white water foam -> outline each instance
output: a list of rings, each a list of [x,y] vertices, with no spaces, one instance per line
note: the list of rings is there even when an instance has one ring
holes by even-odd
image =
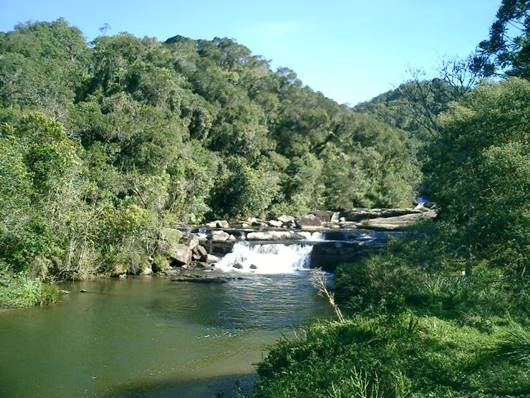
[[[239,242],[234,245],[232,252],[224,256],[220,261],[215,264],[215,268],[222,271],[231,271],[247,273],[266,274],[285,274],[294,273],[301,270],[309,268],[309,262],[310,256],[313,246],[300,244],[250,244],[247,242]]]

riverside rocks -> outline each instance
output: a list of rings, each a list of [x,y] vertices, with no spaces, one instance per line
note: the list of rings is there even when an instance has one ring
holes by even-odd
[[[216,242],[220,242],[229,240],[231,235],[224,231],[212,231],[212,241]]]
[[[321,218],[318,217],[313,214],[309,214],[304,216],[300,217],[295,220],[296,226],[302,229],[312,229],[316,227],[321,227],[323,222],[322,222]]]
[[[283,222],[279,220],[271,220],[267,223],[272,227],[281,228],[283,226]]]
[[[319,241],[315,256],[321,251],[324,255],[329,257],[329,253],[324,253],[320,246],[327,247],[325,241],[335,239],[333,234],[347,234],[356,229],[368,229],[386,231],[405,230],[423,219],[436,217],[435,211],[428,209],[374,209],[356,208],[342,213],[319,210],[297,218],[287,215],[282,215],[267,221],[256,218],[250,218],[242,222],[241,220],[232,227],[226,220],[217,220],[210,222],[204,226],[198,226],[194,229],[186,229],[185,233],[172,229],[164,229],[161,234],[160,247],[162,252],[170,262],[173,271],[180,269],[201,269],[212,270],[221,257],[232,252],[235,243],[239,241],[271,242],[304,240]],[[320,234],[310,236],[302,231],[317,232]],[[348,250],[341,252],[340,256],[348,258]]]
[[[225,220],[216,220],[206,224],[207,227],[212,228],[221,228],[225,229],[230,227],[229,223]]]
[[[170,257],[174,265],[179,266],[183,266],[187,265],[191,262],[192,256],[192,251],[187,244],[175,244],[172,248],[172,252],[170,253]]]
[[[424,219],[437,217],[435,211],[428,211],[426,212],[418,212],[392,217],[384,217],[370,219],[362,221],[361,226],[373,229],[386,230],[393,230],[406,228],[411,226]]]

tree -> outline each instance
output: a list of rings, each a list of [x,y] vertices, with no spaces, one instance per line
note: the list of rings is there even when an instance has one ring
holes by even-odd
[[[426,166],[426,178],[431,190],[432,198],[439,205],[441,221],[448,223],[453,233],[451,240],[458,255],[467,257],[467,273],[470,273],[472,264],[478,261],[486,261],[507,268],[522,277],[529,262],[530,228],[530,207],[526,196],[530,188],[530,147],[528,141],[528,116],[530,112],[530,84],[524,80],[513,78],[498,84],[484,84],[465,96],[461,102],[452,106],[450,112],[441,116],[442,130],[440,136],[433,141],[428,150],[430,158]]]
[[[505,72],[509,75],[517,76],[525,78],[530,78],[530,2],[527,0],[503,0],[501,5],[497,13],[495,22],[491,25],[489,38],[481,42],[478,47],[473,64],[474,69],[482,72],[484,76],[489,76]]]

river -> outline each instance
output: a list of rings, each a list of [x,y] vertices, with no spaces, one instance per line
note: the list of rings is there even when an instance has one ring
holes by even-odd
[[[154,397],[211,397],[220,391],[228,396],[238,383],[244,388],[253,383],[256,363],[266,355],[267,349],[282,335],[291,336],[296,328],[318,318],[330,317],[330,311],[324,299],[315,293],[307,270],[288,274],[268,275],[248,275],[242,280],[235,280],[225,284],[202,284],[171,281],[165,278],[142,277],[119,280],[112,279],[73,283],[62,287],[71,291],[58,305],[0,313],[0,398]]]

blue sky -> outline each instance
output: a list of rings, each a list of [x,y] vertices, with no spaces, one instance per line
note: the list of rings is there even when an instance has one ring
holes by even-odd
[[[443,57],[467,56],[481,40],[485,39],[501,0],[273,0],[263,1],[241,0],[189,0],[185,1],[153,0],[93,0],[87,1],[65,0],[0,0],[0,31],[9,31],[19,22],[43,20],[49,21],[62,17],[81,29],[89,40],[97,36],[102,25],[107,23],[111,26],[110,34],[126,31],[138,36],[156,37],[162,40],[178,34],[194,38],[230,37],[270,60],[273,67],[286,66],[294,70],[305,84],[340,102],[353,104],[366,100],[397,85],[408,77],[407,69],[422,69],[432,76]]]

